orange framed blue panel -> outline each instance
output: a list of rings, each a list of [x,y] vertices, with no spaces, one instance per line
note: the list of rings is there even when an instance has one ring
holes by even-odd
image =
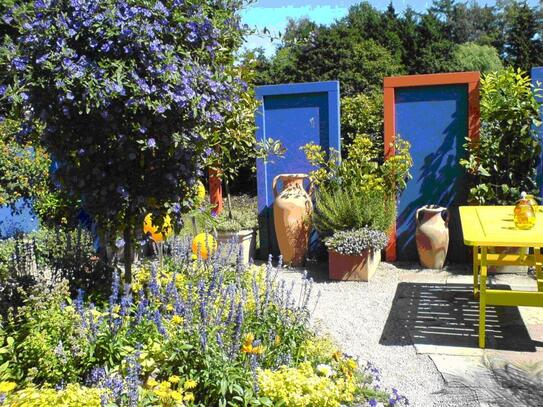
[[[398,89],[407,88],[426,87],[452,85],[466,85],[468,94],[467,97],[468,104],[467,133],[472,142],[476,142],[479,137],[480,119],[479,94],[480,72],[464,72],[460,73],[446,73],[390,77],[384,78],[384,132],[385,160],[396,154],[393,147],[396,135],[396,93]],[[386,249],[386,257],[387,261],[396,261],[397,257],[397,241],[396,224],[394,224],[391,230],[389,238],[389,243]]]

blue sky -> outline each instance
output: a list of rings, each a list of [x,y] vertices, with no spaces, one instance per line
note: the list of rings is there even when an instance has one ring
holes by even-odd
[[[243,21],[251,27],[261,31],[266,27],[275,37],[280,32],[284,31],[289,18],[297,18],[307,17],[320,24],[329,24],[346,15],[350,6],[362,2],[360,0],[258,0],[242,12]],[[264,47],[268,55],[272,54],[276,45],[270,41],[270,36],[250,36],[245,47],[249,48]],[[397,12],[403,11],[408,5],[419,12],[427,8],[433,1],[417,0],[392,0]],[[372,0],[369,2],[379,9],[385,9],[389,3],[389,0]],[[495,5],[495,0],[480,0],[480,4]],[[528,0],[529,4],[536,5],[538,0]]]

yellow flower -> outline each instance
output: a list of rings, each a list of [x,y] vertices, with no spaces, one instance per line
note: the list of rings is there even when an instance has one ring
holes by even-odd
[[[15,389],[17,385],[16,384],[15,382],[5,381],[1,382],[0,383],[0,393],[6,393],[10,392]]]
[[[247,345],[252,344],[255,338],[253,333],[247,333],[244,337],[244,345]]]
[[[147,385],[151,388],[155,387],[159,384],[154,378],[150,377],[147,381]]]
[[[186,401],[190,402],[195,400],[194,394],[192,392],[188,392],[184,394],[183,400]]]
[[[265,347],[261,345],[260,345],[253,347],[251,354],[252,353],[256,355],[262,355],[260,354],[264,353]]]
[[[339,361],[340,360],[342,355],[340,351],[337,351],[332,354],[332,358],[337,361]]]
[[[173,311],[174,308],[172,304],[168,304],[166,308],[168,312],[169,310],[169,312]]]
[[[204,186],[202,182],[198,180],[195,185],[196,197],[195,202],[196,206],[201,206],[204,201],[206,195],[206,191]]]
[[[184,388],[188,390],[190,389],[194,389],[197,385],[197,382],[191,379],[187,380],[186,380],[184,384]]]
[[[347,363],[347,367],[352,370],[355,370],[357,367],[357,363],[356,361],[352,359],[348,359]]]
[[[243,346],[242,344],[241,352],[244,353],[251,353],[253,352],[253,348],[252,344],[244,344]]]
[[[184,320],[183,319],[182,317],[178,315],[174,315],[171,320],[172,323],[178,325],[182,324]]]
[[[171,383],[167,381],[162,381],[159,386],[161,390],[166,391],[170,389],[172,383]]]
[[[170,393],[170,397],[174,400],[177,401],[181,401],[183,399],[182,394],[178,391],[173,391]]]
[[[281,342],[281,337],[278,335],[276,335],[274,341],[275,346],[278,346]]]
[[[174,384],[177,383],[179,383],[180,379],[180,377],[176,375],[173,375],[169,377],[168,381]]]

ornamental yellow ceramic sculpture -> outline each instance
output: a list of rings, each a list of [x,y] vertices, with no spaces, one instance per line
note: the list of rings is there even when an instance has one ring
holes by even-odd
[[[192,244],[192,251],[194,255],[199,257],[205,260],[215,252],[217,248],[217,243],[213,236],[207,233],[200,233],[193,239]]]
[[[151,212],[144,217],[143,227],[144,233],[148,233],[154,241],[158,243],[162,242],[168,238],[173,234],[173,229],[171,225],[171,219],[168,214],[164,217],[163,221],[162,228],[159,226],[153,223],[152,216]]]

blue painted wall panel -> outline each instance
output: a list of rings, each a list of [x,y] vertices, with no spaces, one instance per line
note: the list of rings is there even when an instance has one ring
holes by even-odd
[[[264,163],[261,159],[257,163],[258,205],[260,217],[261,254],[273,253],[277,254],[278,250],[273,227],[272,210],[273,200],[272,181],[275,176],[282,173],[307,173],[312,169],[300,147],[311,142],[321,145],[327,152],[331,146],[339,150],[340,146],[339,103],[339,86],[338,82],[314,83],[264,86],[256,88],[257,98],[262,102],[256,116],[257,130],[257,140],[268,138],[280,140],[286,149],[285,158],[271,158],[273,162]]]
[[[400,197],[397,225],[397,246],[398,260],[418,260],[416,247],[415,236],[416,225],[415,216],[416,209],[427,204],[437,204],[451,209],[449,261],[465,261],[466,253],[462,240],[462,235],[458,217],[458,206],[466,202],[466,184],[463,170],[457,162],[466,155],[463,146],[468,129],[468,100],[467,85],[444,85],[396,89],[395,98],[396,132],[411,143],[411,152],[414,163],[412,170],[413,179],[409,181],[407,187]]]
[[[3,239],[12,237],[19,233],[27,233],[37,229],[38,225],[38,220],[33,211],[30,203],[23,200],[21,200],[16,204],[15,213],[12,213],[12,208],[4,206],[0,207],[0,239]]]

